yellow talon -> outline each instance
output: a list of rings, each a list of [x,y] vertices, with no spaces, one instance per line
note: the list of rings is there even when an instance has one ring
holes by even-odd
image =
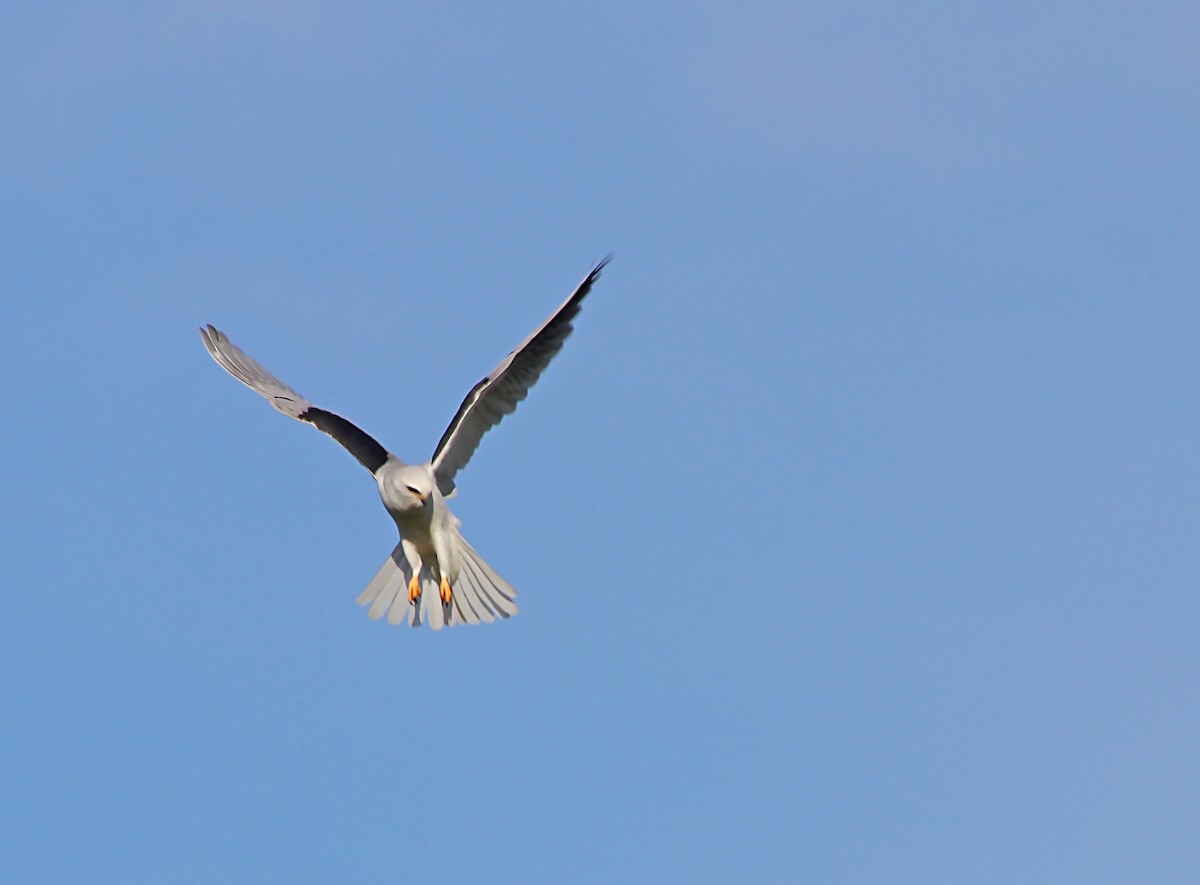
[[[418,575],[414,574],[411,578],[408,585],[408,598],[410,603],[416,602],[420,597],[422,592]]]
[[[442,578],[440,584],[440,595],[443,602],[449,604],[452,599],[452,593],[450,585],[444,576]]]

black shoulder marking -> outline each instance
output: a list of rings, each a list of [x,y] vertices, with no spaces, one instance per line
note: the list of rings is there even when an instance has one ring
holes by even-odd
[[[330,436],[348,450],[365,468],[374,473],[385,463],[389,456],[387,450],[373,438],[355,425],[340,416],[316,407],[310,407],[297,417],[309,423]]]

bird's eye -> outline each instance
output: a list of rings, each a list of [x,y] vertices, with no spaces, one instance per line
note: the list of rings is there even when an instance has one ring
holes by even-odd
[[[420,497],[420,495],[417,489],[410,485],[406,485],[406,489],[410,492],[415,496]]]

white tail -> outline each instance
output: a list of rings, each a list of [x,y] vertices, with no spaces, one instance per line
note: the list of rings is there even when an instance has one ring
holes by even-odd
[[[399,543],[357,600],[360,605],[369,606],[368,615],[373,619],[381,619],[386,612],[389,624],[395,625],[405,621],[418,628],[424,620],[434,630],[465,623],[476,624],[513,616],[519,612],[515,602],[516,591],[487,564],[463,538],[457,536],[460,568],[458,577],[452,587],[452,601],[448,606],[440,600],[438,583],[426,569],[422,569],[420,577],[422,592],[417,605],[409,604],[407,588],[412,572]]]

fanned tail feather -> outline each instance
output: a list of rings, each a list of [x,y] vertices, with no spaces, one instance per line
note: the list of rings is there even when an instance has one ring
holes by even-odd
[[[468,610],[479,621],[491,622],[495,618],[507,618],[517,614],[519,610],[515,602],[516,592],[508,583],[495,572],[463,538],[458,536],[460,569],[455,592],[456,612],[463,612],[459,615],[470,624],[476,622],[463,611]]]
[[[439,584],[425,568],[420,575],[422,594],[416,605],[409,604],[407,588],[411,575],[411,569],[403,552],[402,545],[398,545],[356,601],[362,606],[369,606],[368,617],[378,620],[386,614],[388,623],[394,625],[407,621],[413,628],[425,623],[435,630],[464,623],[474,625],[511,617],[519,612],[515,603],[516,591],[487,564],[464,539],[458,536],[460,567],[458,579],[453,586],[452,601],[448,606],[440,599]]]
[[[398,544],[376,575],[356,600],[360,605],[369,606],[368,617],[378,620],[388,613],[388,622],[394,625],[403,621],[408,613],[407,585],[412,572],[403,553],[402,546]]]

